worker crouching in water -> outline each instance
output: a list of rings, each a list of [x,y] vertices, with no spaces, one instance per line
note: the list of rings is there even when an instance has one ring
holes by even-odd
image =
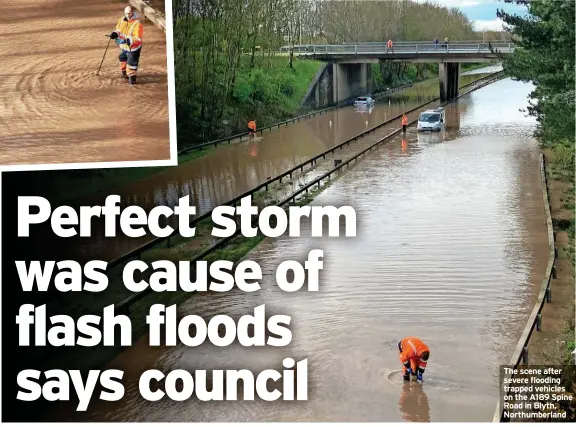
[[[117,23],[116,30],[110,34],[110,38],[115,40],[121,51],[119,56],[120,64],[120,69],[124,78],[127,78],[131,85],[135,84],[142,45],[143,27],[138,15],[131,6],[127,6],[124,11],[124,16],[119,19]]]
[[[430,355],[430,350],[426,344],[416,337],[407,337],[398,342],[398,347],[400,360],[403,366],[403,377],[404,381],[410,381],[411,374],[419,382],[423,382],[423,374],[427,366],[427,362]]]

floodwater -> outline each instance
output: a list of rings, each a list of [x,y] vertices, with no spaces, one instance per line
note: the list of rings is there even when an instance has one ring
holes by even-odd
[[[282,314],[291,316],[292,341],[287,348],[256,348],[203,346],[146,348],[147,336],[109,365],[126,371],[126,395],[121,403],[95,404],[85,413],[70,418],[95,421],[233,421],[491,421],[498,399],[498,366],[507,363],[535,300],[547,262],[547,239],[539,172],[539,150],[531,135],[536,122],[517,110],[526,106],[531,86],[505,79],[465,96],[447,108],[447,130],[438,134],[417,135],[411,127],[405,137],[398,136],[371,153],[318,197],[313,205],[352,205],[358,214],[357,238],[282,238],[265,240],[248,257],[260,263],[264,276],[261,292],[197,293],[179,307],[181,315],[193,314],[208,318],[222,313],[234,317],[253,313],[253,308],[265,303],[267,315]],[[148,402],[138,397],[138,375],[146,369],[250,369],[256,372],[280,368],[283,358],[308,359],[308,402],[201,402],[197,400]],[[275,284],[275,269],[284,259],[304,260],[311,249],[324,249],[324,268],[320,276],[320,291],[284,293]],[[424,385],[402,385],[397,350],[397,340],[410,335],[421,337],[432,349]]]
[[[0,164],[31,164],[155,160],[170,159],[169,140],[168,98],[165,33],[144,18],[144,38],[137,85],[131,88],[119,72],[118,47],[110,42],[100,74],[96,75],[108,43],[106,35],[115,29],[116,22],[123,14],[124,5],[114,0],[91,2],[79,0],[21,0],[1,2],[0,59]]]
[[[148,210],[158,205],[174,206],[180,198],[190,194],[191,203],[197,207],[197,213],[202,214],[242,194],[304,161],[337,145],[352,137],[437,97],[439,92],[438,81],[415,84],[414,87],[380,100],[369,110],[357,109],[352,106],[334,110],[302,121],[259,134],[256,139],[217,147],[209,155],[167,170],[122,187],[113,192],[121,196],[121,207],[136,204]],[[113,260],[149,241],[149,236],[138,239],[125,239],[119,236],[112,241],[95,237],[70,249],[88,259]],[[368,141],[373,141],[399,127],[399,120],[364,138]],[[478,70],[480,75],[461,78],[461,86],[488,74]],[[96,196],[82,203],[98,205],[104,203],[104,197]]]

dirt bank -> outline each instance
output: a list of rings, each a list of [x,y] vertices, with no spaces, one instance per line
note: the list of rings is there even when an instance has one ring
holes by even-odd
[[[547,164],[551,214],[556,234],[555,244],[558,255],[555,263],[557,275],[556,279],[552,278],[551,287],[552,303],[545,304],[542,313],[542,331],[533,334],[529,350],[529,364],[563,364],[565,360],[567,347],[574,342],[574,324],[575,312],[574,301],[575,295],[574,282],[574,237],[570,235],[569,226],[570,222],[574,220],[574,188],[573,177],[574,171],[566,169],[556,162],[554,153],[549,150],[544,150],[548,160]]]
[[[2,2],[0,8],[3,24],[0,30],[0,115],[3,119],[0,125],[0,164],[57,163],[149,160],[169,159],[169,131],[165,34],[148,20],[144,20],[144,43],[140,63],[138,84],[131,88],[121,76],[118,64],[118,48],[111,42],[100,73],[96,75],[108,41],[105,35],[114,30],[116,22],[123,12],[123,3],[113,0],[86,2],[79,0],[24,0],[16,2]]]

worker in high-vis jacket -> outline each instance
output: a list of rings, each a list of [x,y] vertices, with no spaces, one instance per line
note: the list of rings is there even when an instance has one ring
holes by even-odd
[[[249,136],[250,137],[254,137],[257,130],[256,123],[253,119],[252,121],[249,121],[247,125]]]
[[[124,10],[124,16],[119,19],[116,26],[116,30],[110,34],[110,38],[115,40],[120,49],[119,59],[120,63],[120,69],[123,77],[128,79],[130,85],[135,84],[137,75],[139,61],[142,48],[143,27],[138,15],[132,6],[127,6]]]
[[[398,342],[399,357],[402,364],[403,381],[410,381],[410,376],[414,377],[419,382],[423,382],[423,374],[427,366],[427,362],[430,355],[430,349],[425,343],[418,338],[414,337],[407,337]]]
[[[408,124],[408,116],[407,118],[406,114],[403,114],[401,122],[403,133],[406,133],[407,128]]]

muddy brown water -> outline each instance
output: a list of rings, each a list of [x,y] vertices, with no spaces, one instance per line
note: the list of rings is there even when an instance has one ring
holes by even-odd
[[[90,2],[79,0],[21,0],[1,2],[0,61],[0,164],[28,164],[157,160],[170,159],[169,141],[168,96],[165,33],[149,21],[144,20],[144,41],[139,70],[138,84],[131,88],[119,73],[118,50],[114,43],[110,43],[100,74],[96,75],[108,42],[105,35],[114,30],[117,21],[123,14],[124,3],[113,0]]]
[[[190,194],[191,203],[197,207],[198,214],[202,214],[248,191],[267,180],[367,130],[437,97],[438,93],[438,81],[420,83],[408,90],[388,98],[379,99],[375,106],[367,110],[350,107],[338,109],[259,134],[256,139],[223,145],[215,148],[209,155],[161,172],[111,191],[121,196],[121,207],[136,204],[148,211],[158,205],[174,206],[180,198]],[[137,239],[129,239],[118,236],[113,240],[94,237],[88,242],[84,241],[69,246],[75,255],[79,253],[86,259],[93,258],[112,260],[150,241],[150,235]],[[478,75],[462,77],[461,84],[465,84],[495,70],[491,68],[478,70]],[[102,204],[108,193],[83,200],[85,204]],[[94,219],[94,229],[99,230],[103,224]],[[375,133],[364,139],[371,141],[377,140]],[[399,128],[399,121],[385,129]]]
[[[125,397],[121,403],[93,404],[86,413],[59,415],[67,419],[101,421],[491,421],[498,396],[498,366],[508,362],[537,295],[547,262],[547,239],[539,172],[539,149],[532,135],[536,123],[517,110],[526,106],[531,86],[506,79],[474,92],[448,107],[447,131],[437,134],[416,134],[413,129],[376,150],[313,201],[315,205],[352,205],[358,214],[358,238],[268,238],[249,255],[263,267],[263,291],[251,293],[196,294],[179,307],[181,314],[195,314],[207,318],[221,313],[235,317],[252,312],[254,307],[266,303],[266,312],[292,315],[293,342],[285,348],[199,347],[146,348],[146,336],[110,364],[127,372]],[[277,369],[284,357],[309,358],[309,400],[305,402],[200,402],[194,398],[183,402],[147,402],[138,397],[138,376],[144,369]],[[304,260],[309,250],[319,248],[326,252],[319,293],[283,293],[275,284],[274,270],[283,259]],[[396,344],[406,335],[418,335],[430,345],[431,357],[423,385],[402,385]]]

